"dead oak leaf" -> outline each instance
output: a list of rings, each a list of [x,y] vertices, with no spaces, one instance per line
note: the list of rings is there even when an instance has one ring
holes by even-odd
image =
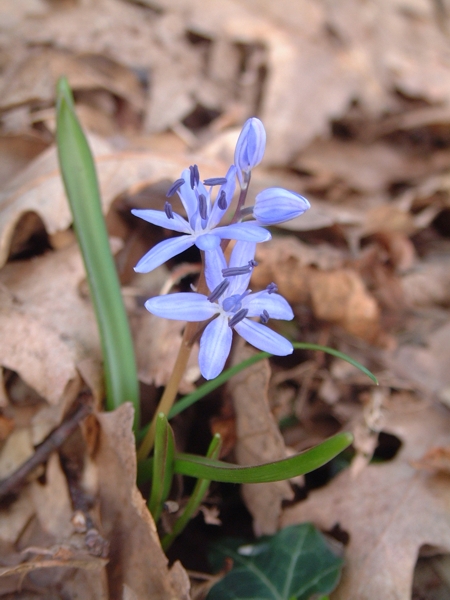
[[[189,596],[189,581],[179,561],[168,569],[168,561],[161,548],[155,524],[142,496],[136,486],[136,462],[135,439],[132,431],[133,411],[131,404],[127,403],[111,413],[98,414],[101,429],[98,452],[93,456],[98,469],[98,490],[102,523],[105,536],[110,542],[110,561],[107,567],[111,597],[120,599],[125,585],[139,598],[151,598],[157,600],[187,600]]]
[[[420,458],[431,445],[448,445],[450,440],[450,416],[443,407],[437,406],[409,413],[390,412],[386,417],[386,431],[399,437],[404,445],[398,455],[390,462],[370,465],[355,478],[349,469],[342,472],[323,488],[312,492],[306,501],[286,510],[282,519],[283,526],[310,520],[324,530],[330,530],[337,525],[349,534],[350,540],[346,550],[346,562],[341,583],[331,597],[335,600],[372,600],[377,597],[386,600],[410,600],[414,568],[421,546],[428,545],[441,551],[450,551],[450,484],[447,476],[432,474],[414,469],[409,461]]]
[[[268,388],[271,371],[268,360],[265,359],[234,376],[227,387],[233,398],[236,415],[236,433],[237,439],[235,449],[237,461],[239,465],[254,465],[286,458],[287,454],[283,439],[269,407]],[[242,485],[242,493],[247,507],[254,519],[253,526],[258,534],[274,534],[279,526],[282,502],[291,499],[294,494],[287,480],[269,483],[247,484]],[[254,350],[242,345],[233,360],[238,363],[254,354]]]

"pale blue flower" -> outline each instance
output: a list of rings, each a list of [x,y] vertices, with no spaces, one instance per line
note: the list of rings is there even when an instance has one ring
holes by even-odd
[[[275,187],[266,189],[258,194],[255,199],[255,204],[253,208],[253,216],[258,224],[266,226],[275,225],[295,218],[301,215],[310,208],[310,204],[307,199],[300,195],[282,188]]]
[[[264,126],[260,120],[254,117],[247,120],[239,136],[235,150],[235,165],[237,169],[237,175],[242,189],[247,187],[250,177],[250,173],[252,169],[261,162],[264,154],[266,142],[266,134]]]
[[[219,247],[221,239],[230,239],[254,242],[261,242],[269,240],[271,236],[269,232],[256,224],[240,222],[225,226],[217,227],[228,208],[234,194],[235,186],[236,168],[231,166],[226,177],[205,181],[209,189],[199,180],[198,168],[194,166],[189,169],[184,170],[180,179],[176,181],[169,191],[168,196],[177,192],[184,207],[187,215],[187,219],[174,212],[170,202],[166,202],[164,211],[149,209],[132,209],[133,214],[151,223],[184,234],[161,242],[141,258],[135,267],[135,271],[141,273],[149,272],[195,244],[200,250],[211,250]],[[211,193],[214,185],[221,184],[214,204],[211,199]]]
[[[206,327],[200,339],[199,364],[201,373],[205,379],[214,379],[223,369],[231,348],[233,328],[248,342],[259,349],[282,356],[293,353],[293,346],[288,340],[264,325],[271,318],[290,320],[294,317],[292,309],[284,298],[276,293],[277,287],[273,283],[261,292],[253,293],[247,289],[254,265],[255,242],[238,241],[233,249],[228,268],[221,248],[206,251],[205,279],[211,292],[209,296],[197,293],[177,293],[151,298],[145,304],[146,308],[155,315],[166,318],[193,322],[213,319]],[[235,270],[248,272],[235,276],[228,274]],[[253,321],[248,317],[260,317],[261,323]],[[224,277],[223,269],[228,276]]]

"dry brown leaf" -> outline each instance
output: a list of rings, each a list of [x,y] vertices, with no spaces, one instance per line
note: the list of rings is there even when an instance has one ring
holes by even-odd
[[[56,149],[52,147],[43,153],[15,178],[9,184],[0,196],[0,267],[4,264],[8,257],[11,241],[18,223],[23,216],[30,212],[36,213],[42,220],[48,233],[53,234],[67,229],[73,222],[59,172]],[[195,157],[175,156],[141,152],[129,153],[114,152],[108,144],[95,136],[90,136],[89,140],[95,159],[100,188],[103,211],[107,213],[113,201],[121,194],[129,190],[132,186],[149,185],[165,180],[170,182],[178,178],[190,159],[196,161]],[[219,163],[197,161],[203,177],[216,176],[225,172],[227,167]],[[162,208],[164,199],[161,197],[161,206],[152,206],[152,208]]]
[[[427,470],[432,472],[450,475],[450,446],[445,447],[434,447],[427,451],[424,456],[417,460],[411,462],[411,464],[414,468]]]
[[[450,551],[450,487],[448,477],[415,470],[410,464],[410,460],[417,460],[432,446],[449,444],[450,418],[448,412],[440,407],[429,407],[423,410],[406,413],[392,411],[385,415],[385,431],[397,436],[403,444],[399,454],[390,462],[370,465],[355,478],[349,469],[342,472],[322,489],[311,492],[307,500],[285,511],[282,521],[283,526],[310,520],[323,530],[330,530],[337,525],[349,534],[350,540],[346,550],[346,564],[341,582],[331,598],[335,600],[371,600],[378,598],[385,600],[410,600],[414,567],[421,547],[426,545],[442,551]]]
[[[287,454],[283,439],[270,409],[267,395],[270,376],[270,368],[267,358],[234,376],[227,386],[233,398],[236,415],[236,433],[237,437],[235,449],[237,463],[243,465],[254,465],[286,458]],[[242,494],[247,507],[253,518],[253,527],[258,535],[275,533],[279,528],[282,502],[293,498],[293,492],[287,480],[278,482],[257,484],[243,484]],[[239,363],[253,355],[254,350],[242,345],[234,357],[234,362]]]
[[[83,264],[77,246],[73,245],[57,252],[49,252],[31,261],[11,262],[0,271],[0,284],[3,290],[3,300],[0,312],[0,323],[5,336],[0,355],[0,361],[2,365],[17,372],[24,381],[52,406],[42,414],[35,415],[33,443],[38,443],[54,426],[58,425],[66,408],[76,394],[81,384],[80,373],[86,379],[98,401],[102,396],[102,372],[100,346],[97,326],[90,300],[81,296],[79,285],[85,276]]]
[[[166,385],[172,372],[182,339],[182,333],[186,322],[163,319],[145,312],[140,320],[136,335],[136,355],[138,366],[139,381],[159,387]],[[198,365],[198,345],[194,345],[186,369],[180,384],[179,391],[183,394],[191,393],[194,389],[193,383],[200,377],[200,371]]]
[[[189,598],[189,582],[186,574],[178,561],[169,569],[167,560],[161,548],[155,524],[141,495],[136,486],[136,463],[135,440],[132,432],[133,410],[131,404],[125,404],[112,413],[98,415],[101,431],[98,454],[94,457],[98,470],[98,477],[100,508],[105,536],[111,543],[110,560],[107,568],[109,576],[111,599],[118,599],[122,597],[124,584],[139,598],[151,598],[157,600],[181,600]]]
[[[135,76],[128,70],[109,59],[101,56],[88,56],[74,57],[66,52],[49,47],[31,49],[19,64],[13,64],[10,72],[4,75],[0,96],[0,110],[7,110],[22,104],[49,103],[54,102],[56,93],[56,85],[59,78],[63,75],[67,76],[73,91],[92,89],[105,89],[116,95],[125,99],[135,105],[136,110],[142,109],[143,105],[142,91]]]
[[[309,284],[313,311],[317,318],[322,319],[340,325],[351,334],[370,342],[375,342],[380,334],[380,312],[376,301],[367,290],[361,278],[356,272],[349,269],[340,269],[328,272],[311,271]]]
[[[450,372],[448,366],[450,362],[450,322],[441,322],[433,332],[422,339],[420,345],[405,344],[399,347],[397,351],[386,356],[386,364],[391,372],[405,381],[411,383],[428,396],[436,394],[445,403],[450,385]]]

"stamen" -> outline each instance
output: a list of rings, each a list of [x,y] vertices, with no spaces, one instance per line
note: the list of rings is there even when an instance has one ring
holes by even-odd
[[[176,180],[170,187],[166,194],[166,197],[170,197],[174,195],[185,182],[184,179],[180,178],[181,179]]]
[[[217,199],[219,209],[221,210],[225,210],[227,207],[226,193],[223,189],[220,193],[218,200]]]
[[[224,277],[237,276],[250,273],[254,267],[258,264],[255,260],[250,260],[246,266],[238,267],[234,267],[222,269],[222,274]]]
[[[200,194],[198,200],[199,208],[199,212],[202,219],[206,220],[208,215],[207,214],[207,205],[206,198],[204,194]]]
[[[229,320],[228,325],[232,328],[244,319],[248,313],[248,309],[242,309],[240,310]]]
[[[229,281],[228,279],[224,279],[221,283],[217,285],[207,298],[210,302],[215,302],[225,291],[229,285]]]
[[[169,203],[171,202],[166,201],[164,207],[164,211],[166,215],[169,219],[174,219],[174,216],[171,204]]]
[[[251,270],[250,266],[244,266],[240,267],[235,267],[222,269],[222,274],[224,277],[228,277],[237,276],[249,273]]]
[[[272,282],[267,286],[266,291],[270,294],[274,293],[278,291],[278,286],[274,283]]]
[[[270,317],[268,312],[265,308],[260,316],[260,320],[262,324],[266,324],[269,320]]]
[[[210,178],[203,181],[204,185],[210,186],[223,185],[227,183],[227,178],[225,177],[217,177],[215,178]]]
[[[199,181],[199,172],[197,164],[189,167],[190,173],[190,184],[192,189],[193,189],[198,185]]]

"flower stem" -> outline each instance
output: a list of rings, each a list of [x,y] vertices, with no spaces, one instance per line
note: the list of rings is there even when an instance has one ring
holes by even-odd
[[[175,401],[181,380],[185,371],[193,345],[197,337],[196,334],[198,329],[199,323],[195,322],[189,322],[186,326],[173,370],[157,408],[149,428],[137,453],[137,459],[140,460],[146,459],[153,447],[155,438],[156,422],[157,417],[161,412],[168,415]],[[198,293],[205,293],[207,290],[203,268],[198,282],[197,289]]]

